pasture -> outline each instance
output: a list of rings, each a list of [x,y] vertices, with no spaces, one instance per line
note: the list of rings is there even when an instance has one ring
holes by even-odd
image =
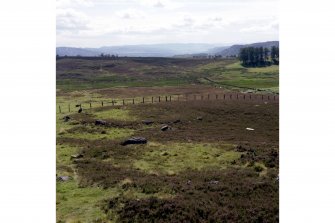
[[[81,58],[65,58],[57,60],[57,105],[61,106],[62,112],[56,111],[57,163],[57,222],[279,222],[279,100],[261,100],[261,95],[272,95],[278,88],[278,67],[254,68],[243,68],[234,60],[213,60],[161,58],[121,58],[115,61],[106,59],[88,60]],[[146,143],[125,145],[121,143],[132,137],[141,137],[147,139]],[[252,91],[257,99],[243,98],[247,91]],[[238,94],[242,95],[238,98],[223,98],[224,94]],[[161,96],[164,100],[160,102],[151,103],[151,98]],[[175,100],[165,101],[165,95],[173,95]],[[201,95],[206,96],[211,95],[210,100],[200,100]],[[81,104],[83,111],[79,114],[77,105]],[[147,103],[140,103],[144,96]],[[125,105],[120,102],[127,98]],[[113,99],[119,103],[112,105]],[[214,94],[220,96],[216,101]],[[200,96],[194,101],[194,95]]]

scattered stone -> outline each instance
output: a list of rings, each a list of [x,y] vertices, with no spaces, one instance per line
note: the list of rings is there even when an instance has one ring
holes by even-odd
[[[70,156],[72,157],[70,158],[71,160],[74,159],[82,158],[83,156],[83,154],[75,154]]]
[[[96,120],[95,123],[95,125],[106,125],[106,121],[100,120]]]
[[[126,146],[124,145],[133,144],[145,144],[147,143],[147,139],[142,137],[132,137],[128,139],[121,143],[121,145]]]
[[[190,185],[191,184],[191,180],[188,180],[187,183],[187,185]]]
[[[216,180],[212,180],[208,183],[211,184],[218,184],[220,182]]]
[[[162,129],[160,130],[165,131],[169,129],[169,126],[167,125],[165,125],[160,128]]]
[[[81,105],[82,104],[79,104],[75,105],[75,107],[80,107]]]
[[[66,116],[63,118],[64,122],[68,122],[71,118],[68,116]]]
[[[102,133],[100,134],[106,134],[108,133],[104,130],[100,132]]]
[[[165,151],[161,153],[162,156],[166,156],[170,154],[166,151]]]
[[[142,123],[148,125],[152,124],[155,122],[151,120],[143,120]]]
[[[167,173],[168,176],[173,176],[177,174],[173,171],[171,170],[168,170]]]
[[[202,118],[204,117],[200,116],[196,118],[198,119],[196,120],[202,121],[204,119]]]
[[[81,107],[78,111],[78,113],[81,113],[83,109]]]
[[[254,131],[254,129],[252,128],[246,128],[246,130],[250,131]]]
[[[65,182],[71,179],[70,178],[69,176],[60,176],[56,179],[59,181]]]
[[[177,124],[175,123],[180,123],[182,121],[179,119],[176,120],[172,122],[174,123]]]

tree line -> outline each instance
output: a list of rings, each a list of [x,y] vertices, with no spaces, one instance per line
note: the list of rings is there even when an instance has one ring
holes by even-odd
[[[242,63],[243,66],[259,67],[260,66],[268,66],[272,64],[279,65],[279,47],[273,46],[270,49],[262,47],[248,47],[242,48],[240,49],[239,58]]]

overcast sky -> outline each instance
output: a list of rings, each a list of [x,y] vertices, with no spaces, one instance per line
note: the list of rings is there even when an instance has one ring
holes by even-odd
[[[169,43],[208,43],[221,44],[250,43],[262,41],[278,40],[279,0],[56,0],[57,8],[57,46],[86,47],[95,47],[119,45]]]

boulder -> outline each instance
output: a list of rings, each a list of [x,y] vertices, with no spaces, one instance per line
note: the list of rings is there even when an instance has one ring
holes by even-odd
[[[143,120],[142,123],[148,125],[152,124],[155,122],[151,120]]]
[[[203,117],[201,116],[199,116],[198,115],[197,120],[202,121],[203,119]]]
[[[81,107],[78,111],[78,113],[81,113],[83,109]]]
[[[83,154],[73,154],[75,155],[71,155],[71,159],[76,159],[84,157],[83,156]]]
[[[96,120],[95,123],[95,125],[106,125],[106,121],[100,120]]]
[[[167,125],[165,125],[160,128],[162,129],[160,130],[165,131],[169,129],[169,126]]]
[[[65,182],[66,181],[70,180],[70,177],[68,176],[60,176],[56,179],[59,181]]]
[[[135,144],[145,144],[147,143],[147,139],[142,137],[132,137],[128,139],[121,143],[121,145],[126,146],[124,145]]]
[[[179,119],[176,120],[172,122],[174,123],[177,124],[175,123],[180,123],[182,121]]]
[[[63,118],[64,122],[68,122],[71,118],[68,116],[66,116]]]

